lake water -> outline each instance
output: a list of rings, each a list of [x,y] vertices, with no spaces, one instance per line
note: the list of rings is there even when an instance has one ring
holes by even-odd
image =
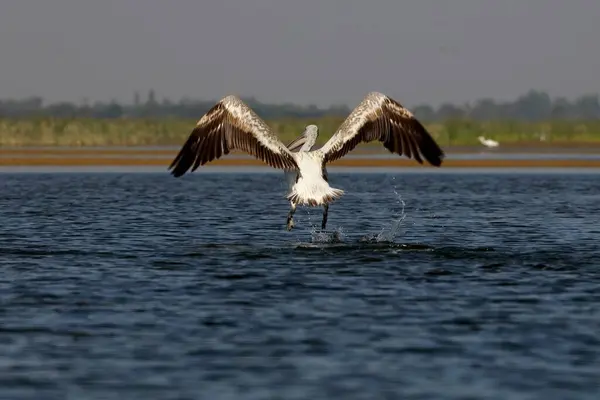
[[[294,231],[284,231],[288,209],[282,173],[248,173],[202,172],[176,179],[163,172],[5,172],[0,175],[0,397],[14,399],[271,399],[382,399],[600,399],[600,180],[597,173],[448,171],[444,173],[386,171],[352,174],[342,171],[330,172],[331,185],[348,193],[331,207],[327,232],[319,232],[321,209],[298,208]]]

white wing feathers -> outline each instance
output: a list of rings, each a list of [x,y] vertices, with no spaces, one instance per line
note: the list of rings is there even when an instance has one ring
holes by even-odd
[[[200,166],[228,154],[233,148],[244,151],[275,168],[295,171],[298,167],[292,151],[307,139],[304,135],[290,144],[293,150],[285,146],[262,119],[239,98],[232,95],[222,99],[201,118],[169,167],[175,177],[183,175],[189,170],[194,171]],[[434,166],[440,166],[444,157],[444,153],[422,124],[414,117],[412,113],[392,98],[377,92],[370,92],[350,114],[326,144],[317,151],[321,154],[324,164],[340,158],[356,147],[360,142],[380,141],[391,152],[414,159],[422,164],[424,159]]]
[[[231,150],[236,149],[244,151],[250,154],[275,168],[295,170],[297,166],[292,154],[261,118],[238,97],[231,95],[222,99],[214,106],[200,119],[169,168],[176,177],[183,175],[190,169],[194,171],[200,166],[228,154]]]
[[[318,151],[322,152],[324,163],[341,158],[354,148],[361,142],[368,142],[379,140],[391,152],[411,158],[422,164],[424,157],[432,166],[440,166],[444,157],[444,153],[422,124],[414,117],[412,113],[395,100],[383,94],[376,92],[371,92],[363,100],[350,114],[326,144]]]

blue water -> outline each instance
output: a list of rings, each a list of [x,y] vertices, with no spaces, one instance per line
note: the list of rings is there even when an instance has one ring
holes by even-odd
[[[348,193],[331,207],[327,232],[319,232],[321,209],[298,209],[293,232],[284,229],[288,209],[282,173],[197,173],[177,180],[164,172],[58,173],[0,173],[0,397],[10,399],[274,399],[382,399],[600,399],[600,180],[597,174],[513,172],[496,173],[451,171],[444,173],[330,173],[331,185]]]

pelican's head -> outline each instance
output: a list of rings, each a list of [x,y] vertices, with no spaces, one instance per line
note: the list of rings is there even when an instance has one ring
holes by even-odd
[[[290,151],[310,151],[315,144],[318,136],[318,128],[315,124],[311,124],[306,126],[302,134],[298,138],[293,141],[287,146]]]
[[[318,128],[316,125],[312,124],[305,126],[305,130],[304,133],[305,135],[310,134],[318,134]]]
[[[304,131],[302,136],[306,138],[306,142],[303,147],[301,151],[311,151],[314,146],[316,142],[317,138],[319,134],[317,125],[311,124],[307,125]]]

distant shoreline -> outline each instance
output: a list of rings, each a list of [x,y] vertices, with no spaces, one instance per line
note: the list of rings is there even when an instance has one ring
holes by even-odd
[[[111,146],[6,146],[0,146],[0,157],[23,156],[29,156],[88,155],[104,156],[109,155],[163,156],[174,157],[180,148],[181,144],[165,146],[121,146],[117,145]],[[600,144],[580,142],[554,144],[550,143],[544,144],[527,142],[502,145],[497,148],[489,149],[482,146],[441,146],[446,154],[551,154],[600,154]],[[361,144],[349,155],[391,154],[379,144]],[[244,155],[244,153],[233,151],[231,155]]]
[[[0,166],[7,167],[157,167],[166,169],[179,150],[180,146],[171,146],[153,147],[145,146],[61,147],[0,147]],[[539,145],[520,145],[512,144],[493,149],[488,149],[481,146],[448,146],[442,147],[448,156],[442,167],[451,168],[600,168],[600,146],[596,144],[574,143],[568,146],[553,147],[549,144]],[[394,156],[380,146],[361,146],[345,157],[330,164],[335,167],[382,168],[434,168],[427,165],[420,165],[415,160]],[[265,167],[264,163],[241,152],[233,152],[229,155],[214,161],[203,167]]]
[[[113,118],[59,117],[39,116],[41,117],[0,118],[0,146],[169,146],[180,146],[188,137],[197,120],[188,118],[164,118],[160,117],[134,118]],[[498,141],[500,146],[499,150],[512,148],[516,149],[533,148],[545,149],[552,148],[585,149],[588,145],[600,150],[600,119],[551,119],[542,121],[506,120],[479,120],[450,118],[445,120],[424,122],[425,126],[435,140],[444,148],[463,146],[470,149],[483,148],[477,137],[482,136]],[[339,127],[346,117],[340,116],[325,116],[317,118],[303,118],[297,117],[267,118],[265,121],[282,142],[287,143],[298,137],[308,123],[318,125],[320,133],[317,145],[323,145]],[[365,149],[380,150],[380,143],[360,146]]]

